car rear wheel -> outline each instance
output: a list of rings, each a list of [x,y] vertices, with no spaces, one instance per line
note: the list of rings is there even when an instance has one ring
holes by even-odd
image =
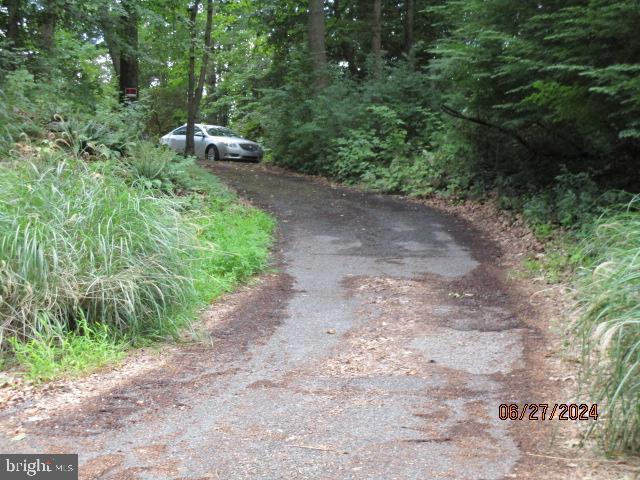
[[[219,159],[219,153],[217,149],[214,145],[210,145],[206,150],[205,153],[205,157],[207,161],[218,161]]]

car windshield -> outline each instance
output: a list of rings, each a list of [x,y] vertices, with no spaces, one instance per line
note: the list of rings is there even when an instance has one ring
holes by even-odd
[[[212,136],[231,137],[241,138],[241,136],[235,132],[227,128],[223,127],[208,127],[207,130],[208,134]]]

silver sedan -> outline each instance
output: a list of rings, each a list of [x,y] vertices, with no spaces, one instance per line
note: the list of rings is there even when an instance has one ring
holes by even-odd
[[[194,139],[196,157],[212,161],[223,160],[241,160],[258,162],[262,159],[263,151],[260,144],[246,139],[226,127],[212,125],[196,124]],[[186,142],[186,124],[161,137],[160,143],[168,146],[179,153],[184,153]]]

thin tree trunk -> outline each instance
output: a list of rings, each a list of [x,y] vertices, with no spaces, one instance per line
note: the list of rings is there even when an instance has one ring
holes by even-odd
[[[208,0],[207,7],[207,16],[204,37],[204,47],[203,56],[198,83],[195,93],[195,106],[196,116],[197,116],[202,97],[208,63],[211,51],[212,39],[211,35],[214,9],[213,6],[213,0]]]
[[[2,3],[4,4],[8,14],[7,25],[7,39],[9,42],[11,48],[21,48],[21,42],[20,28],[21,24],[21,6],[22,0],[6,0]]]
[[[139,70],[138,53],[138,14],[134,5],[129,1],[122,3],[127,15],[120,18],[120,40],[121,42],[119,76],[119,89],[121,101],[126,101],[125,93],[127,88],[132,88],[138,91],[138,74]]]
[[[185,155],[189,155],[194,154],[195,150],[194,138],[195,126],[195,106],[194,102],[195,92],[195,71],[196,49],[196,25],[197,13],[200,2],[196,0],[193,5],[189,8],[189,21],[190,37],[189,52],[188,75],[187,108],[187,125],[185,149]]]
[[[221,96],[217,89],[219,73],[219,69],[215,62],[210,62],[208,81],[206,82],[208,105],[215,105],[215,109],[211,111],[207,119],[212,123],[220,125],[226,125],[226,117],[225,110],[228,108],[224,105],[217,105],[217,102],[220,100]],[[216,50],[215,46],[213,46],[211,51],[215,57]]]
[[[197,84],[195,83],[196,29],[197,3],[190,12],[191,29],[189,67],[188,105],[187,112],[188,112],[185,151],[185,155],[193,155],[195,152],[195,140],[194,136],[195,128],[195,123],[202,97],[212,40],[211,36],[213,17],[213,0],[208,0],[207,5],[207,16],[204,35],[204,51]]]
[[[381,0],[373,0],[372,21],[371,23],[372,31],[371,52],[373,57],[374,67],[373,65],[375,75],[379,74],[381,70],[382,41],[381,36]]]
[[[415,0],[406,0],[406,5],[404,27],[404,49],[405,53],[409,53],[414,43],[414,29],[415,7]]]
[[[309,40],[315,79],[316,88],[323,88],[328,84],[326,47],[325,40],[325,27],[324,4],[323,0],[310,0],[309,5]]]

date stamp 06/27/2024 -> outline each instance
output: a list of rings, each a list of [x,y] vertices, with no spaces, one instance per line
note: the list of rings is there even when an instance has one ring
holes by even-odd
[[[570,403],[556,403],[552,404],[544,403],[527,403],[523,404],[509,403],[504,403],[499,405],[498,410],[498,418],[501,420],[511,420],[552,421],[550,420],[573,421],[579,420],[586,421],[594,421],[598,419],[598,404]]]

